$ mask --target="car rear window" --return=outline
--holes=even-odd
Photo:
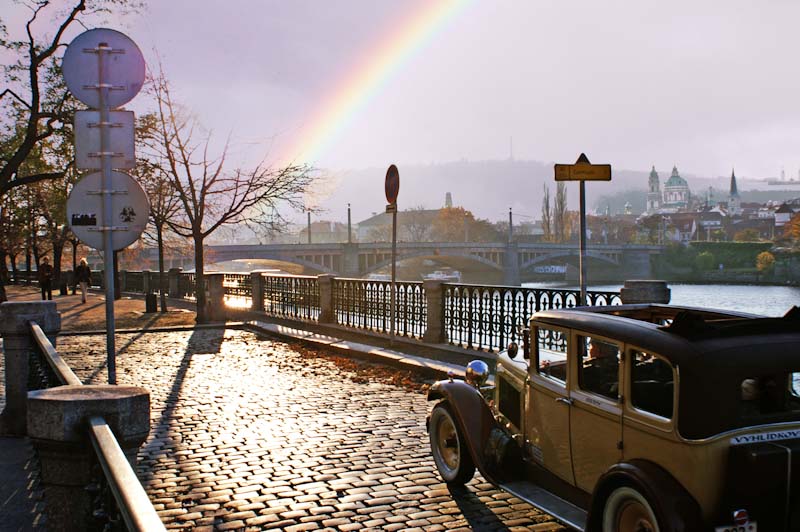
[[[674,376],[672,366],[662,358],[646,352],[634,350],[631,354],[631,403],[636,409],[668,419],[672,419],[673,413],[674,391]]]
[[[762,422],[769,422],[771,417],[780,417],[788,413],[800,413],[800,372],[779,372],[753,376],[749,376],[741,380],[740,387],[740,416],[744,419]]]

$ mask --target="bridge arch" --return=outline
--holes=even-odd
[[[447,257],[467,259],[474,262],[481,264],[498,271],[502,271],[504,267],[488,259],[472,253],[446,252],[432,253],[431,250],[422,250],[418,251],[413,251],[397,255],[397,262],[418,258],[422,259],[429,258],[443,258]],[[391,259],[381,261],[369,266],[364,272],[365,274],[372,273],[387,267],[391,266]]]
[[[564,258],[579,258],[579,250],[560,250],[553,253],[539,255],[527,261],[520,265],[520,270],[524,271],[528,270],[538,264],[549,262],[555,259]],[[597,260],[610,265],[617,266],[621,264],[620,260],[616,260],[605,253],[598,252],[593,250],[587,250],[586,257]]]

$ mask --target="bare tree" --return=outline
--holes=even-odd
[[[557,183],[556,198],[553,207],[553,216],[554,234],[556,242],[564,242],[568,240],[570,230],[567,215],[567,196],[565,183],[561,181]]]
[[[158,254],[160,306],[161,312],[167,312],[166,294],[168,290],[164,261],[166,232],[169,228],[169,223],[175,221],[180,213],[181,203],[168,171],[169,166],[164,156],[163,145],[160,140],[159,116],[153,112],[142,116],[138,119],[136,140],[140,147],[138,151],[140,155],[134,173],[148,195],[150,206],[150,222],[144,236],[157,244]]]
[[[432,232],[432,223],[433,217],[425,207],[420,205],[407,210],[402,213],[404,230],[406,231],[411,242],[425,242],[430,241]]]
[[[196,121],[186,115],[172,99],[169,85],[162,72],[154,82],[154,94],[158,108],[157,114],[162,155],[167,165],[167,171],[180,203],[180,218],[168,222],[172,229],[181,235],[192,239],[194,246],[197,294],[197,321],[201,323],[208,321],[204,277],[204,240],[222,225],[245,223],[275,230],[286,223],[278,208],[287,206],[300,210],[304,207],[303,194],[312,182],[311,169],[303,165],[292,165],[277,169],[270,168],[263,162],[248,170],[237,168],[230,170],[226,169],[227,142],[216,157],[211,154],[211,135],[203,132]]]
[[[553,232],[551,211],[550,194],[548,186],[544,183],[543,187],[543,191],[542,212],[541,210],[542,219],[543,241],[548,242],[553,241]]]

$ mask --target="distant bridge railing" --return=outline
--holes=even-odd
[[[394,331],[398,336],[492,352],[504,349],[510,341],[521,342],[520,330],[534,313],[541,310],[576,307],[580,304],[579,290],[530,288],[506,286],[455,284],[434,281],[414,282],[396,282],[396,314]],[[274,317],[332,324],[384,334],[391,333],[391,282],[382,280],[339,278],[331,275],[310,276],[269,274],[260,272],[246,273],[206,273],[209,306],[215,311],[219,308],[229,311],[250,310]],[[195,299],[195,277],[193,273],[170,272],[169,286],[171,297]],[[154,292],[157,273],[144,272],[142,280],[128,271],[124,278],[133,280],[133,284],[121,287],[125,291],[141,291],[145,284]],[[588,291],[587,305],[613,305],[622,303],[620,293]]]

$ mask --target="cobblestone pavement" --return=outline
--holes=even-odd
[[[166,527],[201,530],[280,529],[292,532],[310,530],[454,530],[562,530],[551,518],[484,482],[479,475],[463,490],[452,492],[440,481],[430,454],[424,420],[430,407],[420,388],[421,381],[392,384],[383,373],[371,373],[350,360],[346,362],[241,330],[207,330],[118,336],[118,382],[144,386],[151,390],[152,433],[140,452],[139,475]],[[105,338],[100,336],[60,337],[57,348],[85,383],[102,383],[106,377],[104,362]]]

